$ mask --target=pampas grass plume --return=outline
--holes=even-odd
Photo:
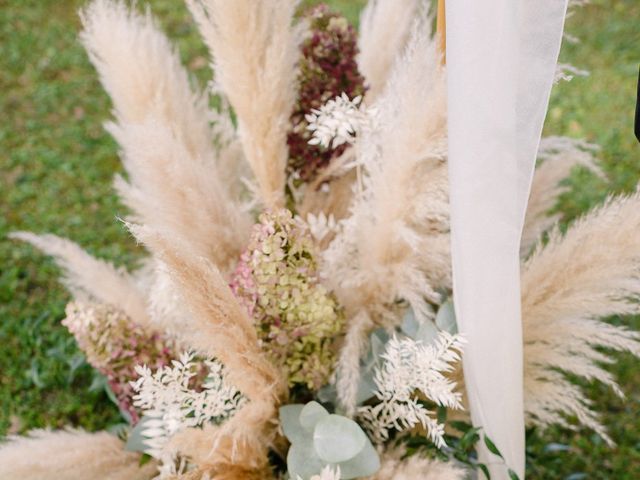
[[[123,442],[114,436],[105,432],[91,433],[74,430],[52,432],[43,430],[36,430],[23,437],[10,438],[6,443],[0,445],[0,480],[87,480],[91,479],[110,480],[150,480],[157,474],[157,465],[153,460],[140,467],[140,454],[125,451]]]
[[[262,0],[258,2],[251,0],[188,0],[188,4],[211,52],[217,84],[228,99],[238,118],[240,140],[247,160],[253,172],[262,201],[268,209],[284,206],[285,171],[288,152],[286,143],[290,117],[295,101],[297,71],[295,67],[299,54],[298,47],[301,37],[301,29],[292,25],[297,2],[293,0]]]
[[[595,430],[606,440],[611,442],[587,398],[562,372],[591,380],[597,380],[611,387],[618,395],[622,393],[612,377],[601,365],[613,362],[611,357],[601,350],[626,351],[640,357],[640,334],[600,320],[612,315],[628,315],[640,313],[637,301],[640,296],[640,243],[637,238],[640,227],[640,193],[611,199],[579,220],[563,236],[557,227],[550,234],[548,244],[539,245],[522,269],[522,304],[525,368],[524,374],[525,396],[525,412],[529,422],[544,427],[554,424],[568,425],[566,417],[575,416],[581,424]]]
[[[81,13],[84,28],[81,37],[106,89],[113,101],[116,120],[106,126],[121,147],[123,163],[128,175],[128,180],[118,177],[115,183],[120,195],[135,214],[132,219],[178,238],[200,256],[206,257],[224,271],[229,268],[247,239],[251,222],[250,216],[233,191],[223,180],[217,164],[218,153],[214,147],[214,135],[209,124],[210,114],[207,95],[192,89],[186,70],[182,66],[178,55],[149,13],[140,14],[119,0],[94,0]]]
[[[360,22],[358,67],[366,79],[369,89],[366,96],[367,102],[374,102],[384,89],[396,59],[404,49],[409,39],[412,25],[417,16],[421,0],[370,0],[362,12]]]
[[[50,234],[44,235],[38,235],[27,232],[16,232],[9,235],[10,238],[27,242],[55,259],[58,265],[63,271],[63,282],[75,299],[82,302],[96,301],[118,307],[130,317],[136,323],[143,326],[149,325],[149,319],[146,310],[146,300],[143,289],[134,277],[129,274],[123,269],[116,268],[113,264],[94,258],[73,242]]]

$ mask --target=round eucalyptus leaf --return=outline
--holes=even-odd
[[[329,414],[325,408],[317,402],[311,401],[305,405],[301,412],[299,416],[299,420],[302,427],[309,432],[313,432],[316,425],[320,420],[328,416]]]
[[[321,402],[326,403],[337,404],[337,392],[336,388],[334,384],[329,384],[322,387],[317,393],[317,397]]]
[[[347,461],[337,464],[340,468],[342,480],[346,480],[363,477],[367,477],[376,473],[380,468],[380,459],[375,449],[367,437],[364,447],[360,453],[353,458]]]
[[[320,458],[329,463],[336,463],[345,461],[351,459],[360,453],[367,441],[367,437],[358,424],[352,420],[338,415],[333,414],[324,418],[316,425],[313,436],[315,450]]]
[[[149,427],[148,422],[153,419],[143,416],[133,429],[129,433],[125,446],[125,450],[133,452],[143,452],[149,448],[145,443],[146,438],[143,436],[142,432]]]
[[[377,389],[374,379],[374,370],[372,369],[361,373],[356,396],[356,400],[357,404],[361,404],[370,398],[374,396]]]
[[[390,338],[388,334],[385,330],[380,328],[375,330],[370,336],[371,346],[371,353],[373,362],[376,363],[378,362],[379,358],[384,352],[387,344]]]
[[[446,301],[446,302],[441,305],[437,313],[435,321],[437,326],[441,329],[451,334],[458,334],[457,322],[453,303],[451,298]]]
[[[304,480],[309,480],[313,475],[318,475],[326,464],[317,455],[314,449],[313,443],[310,438],[307,442],[298,442],[291,445],[287,457],[287,467],[291,479],[296,479],[298,475]]]
[[[414,338],[417,333],[419,327],[419,323],[416,318],[413,309],[409,307],[403,317],[401,325],[401,331],[410,338]]]
[[[414,340],[418,341],[422,341],[426,345],[432,344],[438,336],[439,330],[436,326],[434,322],[430,320],[425,320],[420,326],[414,339]]]
[[[279,411],[280,421],[284,434],[291,443],[308,441],[312,441],[311,433],[305,430],[300,423],[300,415],[304,407],[302,404],[293,404],[291,405],[287,405],[280,407]]]

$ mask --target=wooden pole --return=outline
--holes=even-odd
[[[447,63],[446,62],[446,25],[445,4],[445,0],[438,0],[437,12],[436,27],[436,34],[439,42],[439,46],[441,54],[441,59],[443,64]]]

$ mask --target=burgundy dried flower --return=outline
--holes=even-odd
[[[333,159],[342,154],[347,147],[343,145],[333,149],[322,149],[308,144],[312,134],[307,129],[308,123],[304,117],[314,109],[318,109],[329,100],[345,93],[350,99],[365,94],[364,77],[358,72],[356,57],[358,52],[357,43],[357,32],[344,16],[331,12],[327,5],[322,4],[311,9],[307,15],[310,27],[306,37],[301,46],[302,52],[300,64],[298,100],[291,118],[292,127],[288,137],[289,155],[289,174],[297,173],[303,181],[310,181]]]
[[[62,322],[74,336],[80,348],[86,354],[87,362],[108,378],[108,383],[118,402],[120,409],[129,415],[134,425],[139,419],[139,414],[133,406],[133,397],[135,393],[130,382],[136,380],[138,376],[135,370],[136,365],[145,365],[154,370],[169,364],[174,357],[172,343],[157,332],[149,332],[135,324],[120,310],[108,305],[100,304],[87,304],[72,302],[67,305],[65,318]]]

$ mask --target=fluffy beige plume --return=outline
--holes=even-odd
[[[148,12],[144,15],[129,9],[125,3],[115,0],[94,0],[81,14],[84,27],[81,37],[106,89],[113,100],[116,121],[107,127],[122,148],[123,163],[128,175],[128,181],[118,177],[116,185],[125,202],[134,211],[136,221],[180,239],[199,255],[208,258],[226,272],[247,241],[251,220],[249,215],[220,177],[213,133],[209,124],[210,113],[206,94],[192,90],[187,73],[180,63],[179,56]]]
[[[377,112],[372,129],[362,134],[362,141],[357,144],[358,160],[363,172],[349,217],[341,222],[341,230],[325,252],[323,277],[345,307],[349,318],[354,319],[366,315],[379,324],[396,313],[389,309],[399,299],[409,302],[420,319],[431,316],[431,310],[425,300],[438,301],[440,297],[436,289],[449,286],[450,280],[448,226],[448,202],[446,157],[446,81],[435,42],[431,39],[427,20],[416,24],[409,46],[394,68],[387,89],[374,106]],[[353,388],[338,391],[344,408],[349,412],[353,406]],[[340,356],[339,371],[348,372],[357,360],[344,354]],[[353,322],[353,329],[361,322]]]
[[[419,12],[419,7],[423,0],[369,0],[361,15],[360,21],[358,66],[365,78],[369,89],[366,95],[366,99],[369,103],[375,101],[385,88],[391,71],[397,58],[406,46],[409,39],[412,25]]]
[[[589,402],[578,387],[570,382],[562,372],[605,383],[622,395],[611,375],[603,369],[602,365],[613,361],[600,347],[618,351],[628,351],[640,357],[640,334],[621,327],[611,325],[599,320],[612,315],[626,315],[640,313],[638,301],[640,294],[640,193],[632,196],[613,199],[575,223],[563,237],[557,228],[551,232],[548,244],[537,249],[523,267],[522,278],[522,304],[525,369],[524,373],[525,395],[525,412],[529,422],[544,427],[553,424],[567,425],[566,416],[575,416],[582,424],[595,430],[604,438],[610,441]]]
[[[144,122],[150,114],[159,115],[171,122],[176,134],[180,136],[190,152],[197,156],[211,156],[212,135],[207,121],[210,115],[207,97],[200,92],[193,92],[186,70],[182,67],[179,56],[167,38],[159,29],[149,11],[143,14],[129,8],[126,2],[119,0],[93,0],[80,14],[83,26],[80,38],[100,76],[101,81],[112,100],[117,122],[124,124],[136,124]]]
[[[46,254],[52,256],[64,273],[63,282],[75,299],[81,301],[95,301],[115,306],[125,312],[132,320],[141,325],[149,325],[149,320],[146,310],[146,300],[144,291],[135,278],[122,269],[117,268],[112,264],[91,256],[75,243],[51,234],[45,235],[38,235],[27,232],[17,232],[8,235],[12,238],[28,242]]]
[[[598,175],[602,175],[594,157],[597,146],[582,141],[565,137],[548,137],[542,139],[538,154],[538,160],[542,162],[536,169],[532,185],[523,233],[521,247],[521,255],[524,257],[529,254],[543,233],[547,231],[560,219],[560,215],[553,215],[548,212],[555,206],[560,195],[566,191],[566,187],[560,183],[568,177],[572,169],[577,165],[587,168]]]
[[[404,458],[406,454],[405,450],[399,449],[388,453],[383,457],[380,470],[373,476],[368,478],[368,480],[462,480],[467,478],[467,472],[462,468],[450,462],[444,462],[436,460],[424,458],[419,455],[414,455]]]
[[[111,480],[151,480],[157,473],[157,465],[152,461],[140,467],[140,454],[125,451],[123,442],[114,436],[104,432],[90,434],[80,431],[59,431],[55,432],[41,430],[31,432],[25,437],[15,437],[0,446],[0,480],[86,480],[90,479]]]
[[[290,117],[295,100],[296,64],[299,52],[300,29],[292,25],[297,0],[289,0],[188,0],[188,4],[211,51],[216,80],[232,106],[238,118],[239,132],[245,155],[251,167],[265,206],[275,208],[284,205],[285,171],[288,153],[286,141]]]
[[[190,430],[176,436],[173,440],[175,446],[182,452],[193,459],[201,467],[216,470],[228,466],[260,471],[267,463],[267,450],[275,435],[274,419],[277,415],[276,407],[285,394],[284,379],[261,351],[253,322],[236,299],[218,269],[207,260],[194,254],[173,239],[168,239],[145,227],[130,226],[134,235],[164,262],[190,311],[189,322],[182,325],[182,340],[193,349],[205,355],[217,358],[225,367],[227,380],[248,399],[247,404],[220,426],[207,427],[203,430]]]

